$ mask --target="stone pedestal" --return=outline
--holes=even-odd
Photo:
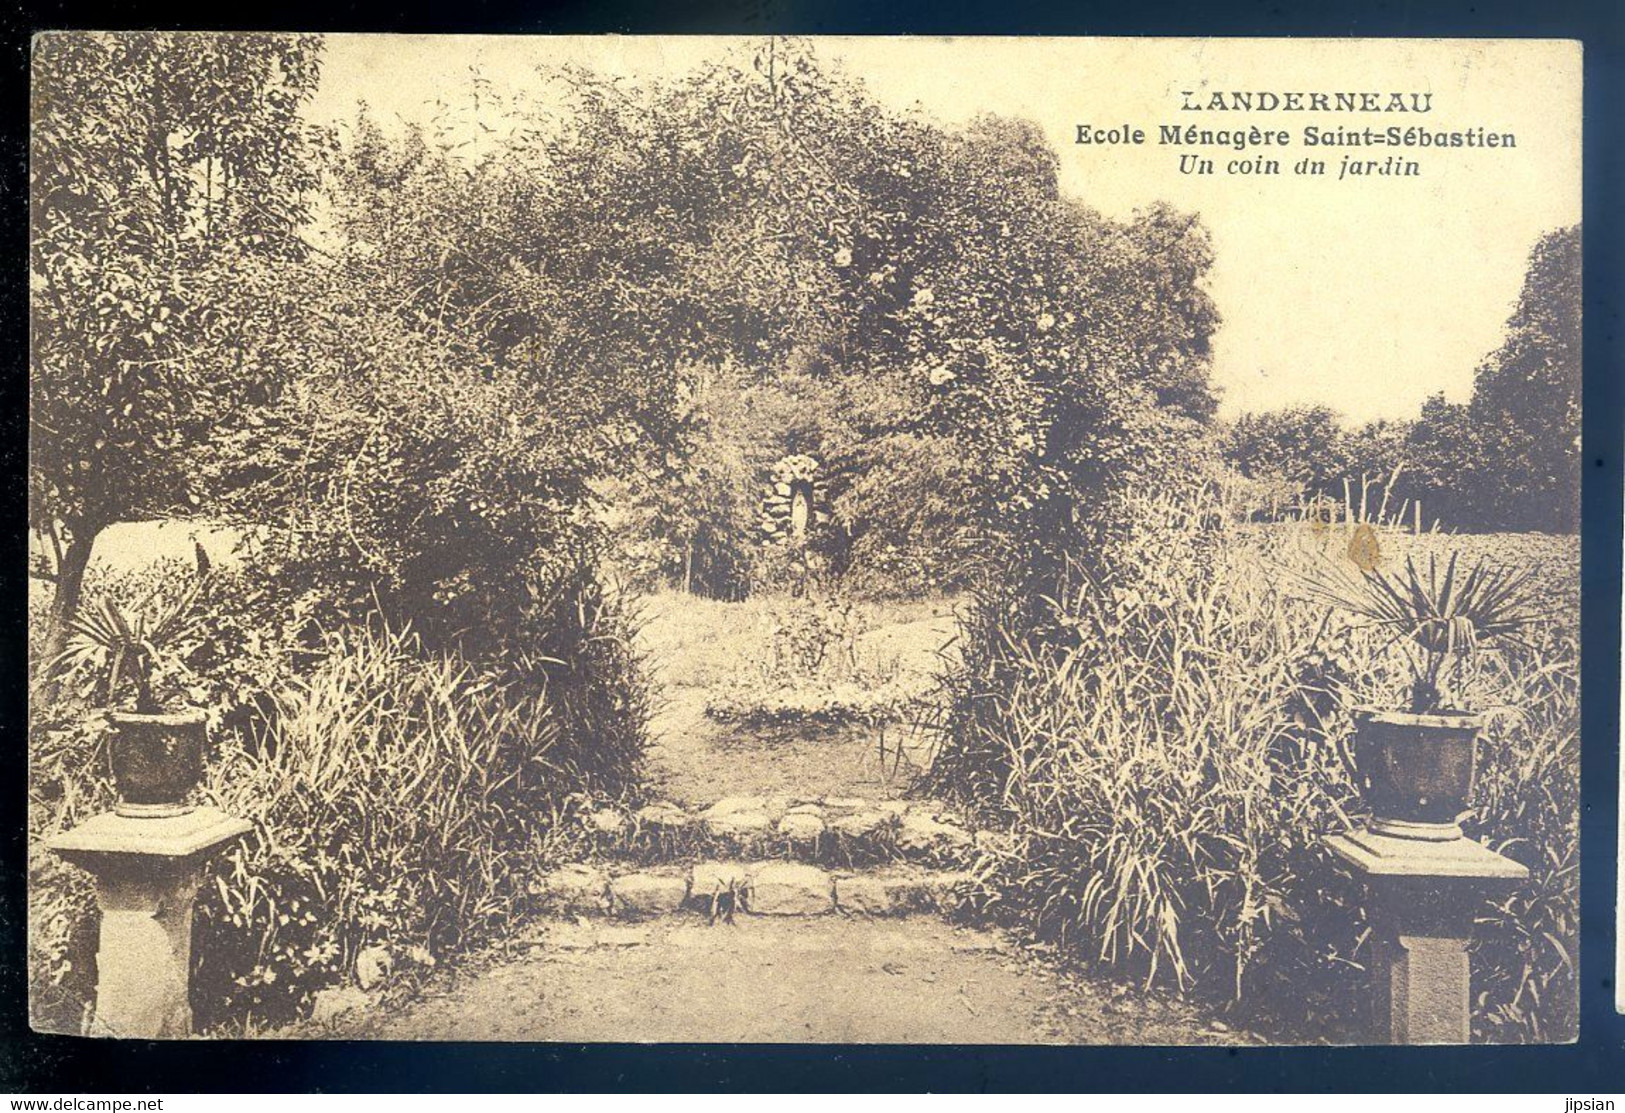
[[[91,1034],[127,1038],[183,1038],[193,1034],[189,992],[193,903],[209,859],[250,829],[249,823],[212,808],[201,808],[185,815],[165,818],[130,818],[106,812],[51,840],[50,850],[94,875],[101,918],[97,964],[96,1004]]]
[[[1368,914],[1374,930],[1374,1015],[1377,1041],[1398,1044],[1464,1044],[1470,1041],[1471,1000],[1468,953],[1473,921],[1485,896],[1528,876],[1527,868],[1467,838],[1436,842],[1387,836],[1361,831],[1328,839],[1328,846],[1364,883],[1368,896]]]

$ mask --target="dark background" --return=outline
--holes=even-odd
[[[6,936],[0,966],[0,1091],[15,1093],[254,1091],[1001,1091],[1533,1091],[1576,1095],[1625,1090],[1625,1019],[1614,1013],[1621,586],[1621,267],[1625,236],[1620,224],[1625,3],[1620,0],[1455,0],[1440,3],[1346,0],[1295,7],[1276,0],[1143,0],[1115,5],[1011,0],[977,5],[955,0],[841,0],[829,3],[765,0],[681,4],[651,0],[310,2],[234,3],[204,13],[170,1],[25,4],[0,13],[0,232],[4,237],[0,323],[0,457],[10,480],[0,490],[0,520],[8,550],[0,599],[0,761],[0,850],[0,923]],[[36,1035],[27,1029],[25,950],[26,667],[25,636],[27,97],[29,36],[45,28],[150,28],[525,33],[923,34],[1525,37],[1582,39],[1585,47],[1585,334],[1583,596],[1582,1036],[1575,1045],[1542,1047],[1222,1049],[736,1045],[560,1045],[103,1041]]]

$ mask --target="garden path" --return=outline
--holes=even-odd
[[[950,925],[931,916],[888,921],[842,917],[741,917],[732,925],[692,916],[629,926],[556,921],[537,925],[534,936],[519,944],[524,957],[493,959],[450,976],[400,1012],[374,1022],[354,1036],[408,1040],[476,1040],[577,1042],[842,1042],[995,1044],[1168,1043],[1234,1044],[1245,1039],[1177,1002],[1148,1002],[1112,988],[1065,977],[999,934]]]
[[[918,736],[899,767],[882,767],[873,729],[831,730],[808,725],[744,730],[706,717],[707,699],[739,677],[767,634],[769,609],[668,595],[648,601],[641,645],[659,688],[649,763],[650,799],[680,805],[687,834],[650,837],[649,819],[606,811],[595,857],[539,877],[532,890],[552,912],[495,952],[434,978],[401,1008],[342,1018],[327,1033],[407,1040],[1064,1044],[1239,1043],[1251,1039],[1178,1000],[1162,1000],[1063,972],[1043,949],[992,930],[952,923],[936,910],[954,907],[971,834],[927,802],[898,801],[930,757]],[[867,617],[859,657],[882,662],[885,675],[936,673],[957,629],[950,604],[900,606]],[[896,842],[847,841],[842,817],[897,805]],[[725,797],[767,826],[753,833],[716,827]],[[716,916],[722,875],[750,879],[726,884],[735,916]],[[823,832],[809,841],[788,835],[780,815]],[[799,816],[788,814],[796,800],[821,802]]]

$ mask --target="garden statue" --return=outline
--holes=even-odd
[[[784,457],[775,464],[764,492],[762,506],[762,528],[768,544],[805,544],[814,527],[829,521],[819,462],[810,456],[797,454]]]

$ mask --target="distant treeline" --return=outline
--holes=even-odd
[[[1222,430],[1223,453],[1239,470],[1252,478],[1277,480],[1342,502],[1348,482],[1357,493],[1363,481],[1388,494],[1390,509],[1421,499],[1428,524],[1437,519],[1445,528],[1476,531],[1515,530],[1575,532],[1579,523],[1581,379],[1581,234],[1579,225],[1545,235],[1534,248],[1518,305],[1508,322],[1503,343],[1477,367],[1472,397],[1465,403],[1449,403],[1441,394],[1427,399],[1414,421],[1376,421],[1346,429],[1330,407],[1314,406],[1243,415]]]

